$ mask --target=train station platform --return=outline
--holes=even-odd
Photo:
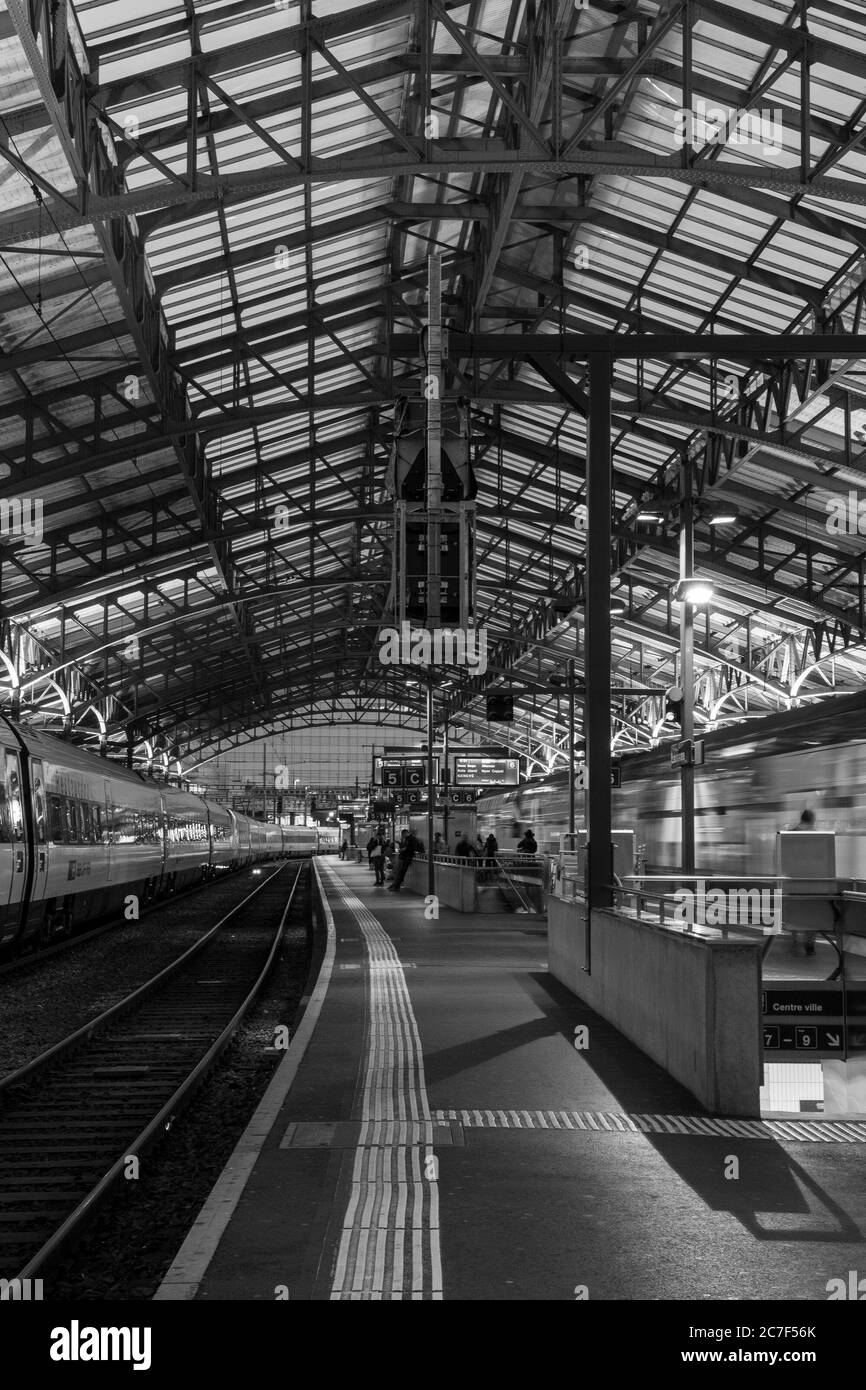
[[[377,889],[366,866],[319,860],[327,941],[318,977],[291,1043],[252,1121],[155,1296],[162,1300],[762,1300],[826,1300],[829,1281],[865,1267],[866,1193],[861,1180],[866,1124],[854,1121],[743,1121],[705,1115],[684,1089],[548,974],[545,922],[514,914],[470,916],[445,909],[428,921],[422,899]]]

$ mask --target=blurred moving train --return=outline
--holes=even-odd
[[[866,843],[866,696],[840,696],[783,714],[747,721],[704,735],[705,764],[695,769],[695,833],[697,870],[708,873],[774,875],[776,832],[794,827],[805,809],[815,812],[815,830],[837,831],[836,866],[839,878],[866,878],[863,848]],[[670,742],[651,750],[622,756],[622,787],[612,789],[612,828],[635,831],[635,846],[646,845],[645,871],[666,872],[680,865],[680,770],[670,766]],[[504,792],[481,797],[476,805],[477,829],[484,837],[493,830],[501,849],[509,849],[530,825],[542,851],[556,853],[569,826],[568,773],[561,772]],[[576,828],[584,827],[584,795],[575,793]]]
[[[227,871],[292,853],[317,853],[317,830],[305,830],[305,847],[292,846],[292,832],[236,813],[207,798],[156,784],[139,774],[38,731],[21,727],[0,716],[0,953],[5,954],[26,944],[39,946],[66,934],[78,923],[115,914],[122,918],[128,898],[134,895],[141,904]]]

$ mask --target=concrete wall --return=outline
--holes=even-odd
[[[442,905],[461,912],[472,913],[476,910],[475,871],[473,866],[466,867],[435,861],[435,891]],[[426,896],[428,892],[428,864],[426,860],[412,860],[402,885],[411,892]]]
[[[758,1116],[761,1068],[760,1005],[761,943],[708,941],[645,922],[640,923],[611,911],[593,912],[591,943],[591,974],[585,973],[586,925],[584,904],[548,897],[548,943],[550,972],[678,1080],[710,1111],[729,1115]]]

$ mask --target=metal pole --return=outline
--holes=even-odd
[[[687,762],[681,766],[681,819],[682,869],[684,874],[695,873],[695,770],[693,761],[694,729],[694,617],[692,604],[682,601],[680,607],[680,679],[683,695],[682,735],[689,752]],[[693,574],[694,550],[694,525],[692,464],[685,458],[681,461],[680,476],[681,507],[679,544],[680,552],[680,579],[691,578]]]
[[[575,832],[575,781],[576,771],[575,748],[575,662],[572,658],[568,664],[569,706],[569,767],[570,771],[569,784],[569,833],[573,836]]]
[[[443,738],[443,752],[442,756],[443,762],[442,774],[443,794],[443,839],[447,850],[448,842],[449,798],[450,788],[449,765],[449,732],[447,714],[447,709],[444,713]]]
[[[433,896],[435,892],[435,873],[433,856],[434,818],[434,810],[436,789],[434,779],[434,755],[433,751],[434,727],[433,672],[428,670],[427,697],[427,793],[428,797],[427,822],[428,895]]]
[[[586,554],[585,717],[586,761],[589,783],[587,802],[589,909],[611,906],[612,879],[611,826],[611,715],[611,648],[610,603],[612,473],[611,448],[611,415],[612,353],[596,351],[589,356],[589,398],[587,472],[588,521]],[[589,939],[587,935],[587,970],[589,966]]]
[[[441,312],[441,257],[437,252],[428,256],[428,331],[425,393],[427,405],[426,457],[427,563],[427,594],[426,598],[427,626],[432,633],[439,627],[441,608],[441,517],[442,495],[441,452],[442,428],[441,417],[442,343]]]

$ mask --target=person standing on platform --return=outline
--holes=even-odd
[[[494,874],[496,867],[496,856],[498,853],[498,843],[495,835],[491,832],[486,839],[484,847],[484,868],[487,874]]]
[[[369,849],[369,858],[375,873],[375,882],[377,886],[384,885],[385,869],[385,843],[382,835],[376,834]]]
[[[399,855],[399,865],[392,884],[388,886],[388,891],[399,891],[403,881],[414,858],[423,848],[420,842],[410,830],[402,840]]]
[[[434,856],[443,855],[448,854],[448,846],[441,833],[437,831],[434,837],[433,850]]]
[[[538,852],[538,846],[530,826],[517,846],[517,852],[529,855],[536,855]]]
[[[461,838],[458,842],[455,848],[455,854],[458,858],[470,860],[477,857],[477,851],[468,838],[468,835],[464,832]]]
[[[815,829],[815,813],[807,808],[802,812],[798,823],[789,828],[794,831],[809,832]],[[792,931],[794,945],[803,945],[806,956],[815,955],[815,948],[813,936],[804,932]]]
[[[342,860],[346,860],[348,853],[348,843],[345,838],[341,845],[339,858]]]

